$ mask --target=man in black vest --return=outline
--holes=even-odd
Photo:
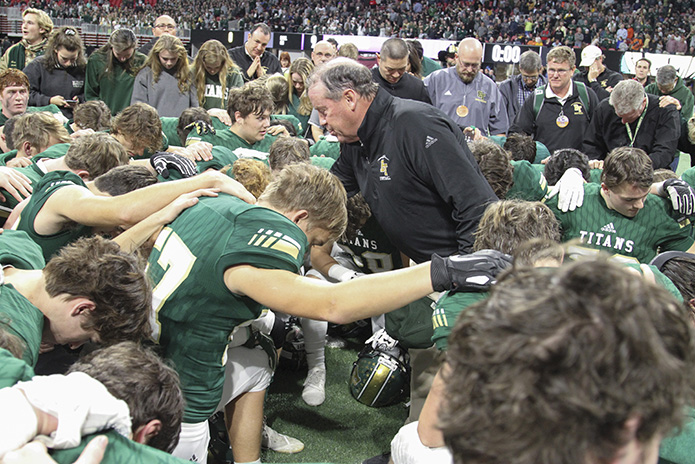
[[[271,38],[271,30],[265,23],[258,23],[253,26],[248,36],[245,44],[228,50],[229,54],[233,60],[240,68],[245,82],[254,80],[267,74],[282,73],[282,68],[277,57],[271,53],[265,50]]]

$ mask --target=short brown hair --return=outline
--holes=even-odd
[[[279,137],[274,141],[269,150],[268,162],[272,171],[279,171],[289,164],[302,163],[309,163],[311,155],[308,144],[305,140],[294,137]]]
[[[344,232],[347,222],[346,199],[346,192],[339,179],[328,171],[309,164],[292,164],[284,168],[266,188],[258,201],[266,201],[279,211],[286,212],[304,209],[309,213],[308,220],[309,228],[323,228],[331,233],[331,239],[336,239]]]
[[[532,137],[525,134],[517,133],[513,133],[508,135],[503,147],[510,155],[512,160],[520,161],[521,160],[525,160],[534,163],[536,156],[537,147],[535,142]]]
[[[576,67],[576,56],[574,51],[570,47],[566,46],[559,46],[555,47],[548,52],[546,59],[547,62],[568,63],[571,68]]]
[[[73,111],[74,118],[74,122],[79,129],[92,129],[97,132],[101,131],[110,130],[111,126],[111,111],[103,101],[99,100],[91,100],[79,104]]]
[[[121,135],[129,139],[134,146],[138,147],[142,147],[153,152],[159,150],[162,146],[162,128],[161,121],[157,112],[153,107],[145,103],[140,102],[129,106],[121,111],[112,121],[112,133]]]
[[[9,68],[4,71],[0,72],[0,94],[8,87],[13,86],[20,86],[25,87],[28,91],[30,88],[30,84],[28,79],[26,75],[20,70],[12,68]]]
[[[609,189],[613,189],[617,188],[624,183],[642,188],[649,188],[653,182],[653,164],[646,152],[638,148],[628,147],[619,147],[612,150],[605,159],[603,170],[601,176],[601,182]]]
[[[118,166],[99,176],[94,179],[95,186],[101,191],[107,193],[111,196],[116,196],[125,194],[137,189],[146,187],[154,184],[158,182],[156,175],[151,172],[146,166],[136,165],[125,164],[127,165]]]
[[[251,114],[261,115],[266,112],[272,112],[275,105],[272,96],[264,83],[252,81],[241,87],[230,89],[227,110],[233,122],[235,121],[235,114],[238,110],[243,118]]]
[[[203,121],[211,125],[212,125],[212,119],[208,112],[203,107],[192,107],[184,110],[179,117],[176,130],[178,136],[183,146],[191,130],[192,129],[186,129],[187,126],[196,121]]]
[[[540,202],[532,202],[520,200],[502,200],[490,204],[486,209],[478,225],[475,235],[474,250],[494,249],[511,255],[519,244],[533,238],[545,238],[559,243],[561,237],[559,223],[552,211],[544,204]]]
[[[49,113],[44,112],[22,114],[16,121],[12,133],[12,139],[15,149],[19,149],[24,142],[30,142],[32,146],[39,148],[42,151],[49,147],[51,135],[62,143],[70,142],[71,140],[67,130],[56,118]]]
[[[65,156],[65,163],[72,170],[86,170],[89,174],[89,180],[93,179],[118,166],[127,165],[129,162],[129,157],[125,148],[115,138],[108,134],[104,133],[94,133],[80,137],[72,143]]]
[[[126,341],[87,354],[70,367],[70,372],[82,372],[102,383],[113,396],[126,402],[130,410],[133,431],[153,420],[160,420],[162,425],[158,433],[148,441],[148,445],[169,453],[177,446],[184,408],[184,401],[176,371],[164,363],[152,350],[144,348],[135,342]]]
[[[634,438],[644,445],[682,423],[685,406],[695,402],[695,343],[687,309],[665,290],[607,260],[587,259],[556,269],[514,269],[497,283],[486,300],[461,314],[449,339],[445,400],[440,412],[440,426],[457,464],[505,463],[510,464],[580,464],[588,462],[610,462],[634,436],[625,426],[629,419],[638,419]]]
[[[469,144],[470,149],[480,168],[483,175],[498,198],[503,199],[514,183],[513,176],[513,168],[511,164],[509,155],[503,148],[491,141],[485,140],[476,141]]]
[[[152,290],[144,269],[144,262],[134,255],[123,252],[116,243],[98,236],[82,238],[60,250],[48,263],[43,271],[47,294],[52,297],[66,295],[70,298],[83,297],[92,301],[95,305],[95,309],[89,312],[87,322],[82,325],[85,330],[92,329],[96,331],[102,343],[109,344],[130,340],[142,340],[148,337],[151,332],[148,319],[151,308]]]

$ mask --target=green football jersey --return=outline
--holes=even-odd
[[[35,187],[45,175],[44,171],[34,162],[31,165],[20,168],[12,168],[28,177],[31,182],[33,187]],[[16,198],[11,195],[4,189],[0,189],[0,193],[5,197],[5,201],[0,203],[3,206],[14,208],[19,202]]]
[[[691,167],[683,172],[681,176],[681,179],[686,182],[692,187],[695,188],[695,167]]]
[[[15,385],[17,382],[30,380],[34,375],[33,369],[23,360],[15,358],[10,352],[3,348],[0,348],[0,388],[9,387]]]
[[[207,109],[218,108],[227,110],[227,106],[229,90],[233,88],[240,87],[244,84],[242,74],[236,69],[228,72],[225,84],[225,88],[222,87],[218,74],[212,75],[206,72],[204,99],[200,104],[202,108]]]
[[[260,152],[259,159],[265,159],[272,143],[276,140],[278,136],[266,134],[263,139],[253,144],[249,144],[246,140],[236,134],[228,128],[221,130],[216,130],[216,134],[206,134],[200,135],[194,130],[190,132],[186,141],[186,146],[201,141],[208,142],[215,146],[222,146],[227,148],[234,152],[239,158],[246,157],[256,157],[251,152],[253,151]],[[241,148],[249,153],[244,156],[240,155],[236,150]]]
[[[522,161],[511,161],[513,168],[513,184],[506,196],[507,199],[518,199],[530,201],[540,201],[544,198],[548,191],[548,185],[544,175],[534,168],[532,164],[524,160]]]
[[[358,232],[355,239],[348,241],[341,238],[336,244],[343,250],[336,259],[349,267],[365,274],[369,274],[389,271],[403,267],[400,251],[390,241],[374,217],[370,216]]]
[[[297,134],[304,137],[304,133],[308,128],[309,124],[310,114],[303,115],[299,113],[300,99],[293,91],[292,94],[291,101],[287,108],[287,113],[294,116],[299,120],[301,128],[303,132]]]
[[[63,450],[51,449],[49,453],[54,460],[60,464],[71,464],[75,462],[87,444],[94,438],[100,435],[104,435],[108,437],[108,444],[102,460],[100,464],[120,464],[124,463],[133,464],[160,464],[179,463],[181,464],[190,462],[173,456],[169,454],[146,445],[142,445],[123,436],[112,430],[97,433],[90,435],[84,436],[77,447]]]
[[[438,350],[445,351],[448,347],[448,338],[452,331],[459,315],[470,306],[487,298],[489,294],[488,292],[460,292],[454,293],[444,292],[436,303],[434,311],[432,315],[432,323],[434,332],[432,339]]]
[[[45,175],[37,185],[33,187],[33,192],[17,222],[15,228],[26,232],[32,240],[42,248],[44,257],[46,261],[63,247],[81,237],[91,235],[92,231],[91,227],[76,224],[57,233],[49,235],[42,235],[37,233],[34,228],[34,222],[37,215],[50,196],[61,188],[75,185],[87,188],[81,178],[72,172],[66,171],[54,171]]]
[[[311,165],[319,167],[328,170],[330,170],[335,162],[335,159],[329,157],[319,156],[311,156],[310,161]]]
[[[59,158],[66,155],[71,145],[70,143],[60,143],[51,146],[44,151],[34,156],[34,159],[38,160],[45,158],[54,159]]]
[[[321,136],[317,142],[313,145],[310,148],[311,155],[320,157],[322,156],[330,158],[337,160],[340,155],[340,143],[332,136],[328,138],[325,136]]]
[[[546,202],[560,222],[564,241],[579,239],[583,246],[604,251],[628,261],[647,263],[660,251],[676,250],[687,251],[694,242],[687,227],[683,227],[670,216],[670,202],[663,198],[650,194],[645,199],[644,206],[635,217],[629,218],[609,208],[600,193],[601,185],[587,182],[584,186],[585,195],[582,207],[563,213],[557,207],[557,196]]]
[[[0,325],[10,333],[20,338],[24,344],[23,358],[29,365],[34,366],[38,358],[44,322],[44,317],[42,313],[10,284],[0,284]],[[18,231],[6,230],[0,236],[0,267],[10,266],[23,270],[32,270],[43,269],[45,264],[40,247],[32,241],[26,233]]]
[[[183,146],[183,143],[180,139],[178,134],[177,129],[179,118],[177,117],[159,117],[162,125],[162,130],[163,134],[167,137],[169,145],[176,146]]]
[[[221,398],[224,376],[226,348],[231,333],[237,325],[257,318],[261,313],[261,305],[249,298],[230,293],[223,281],[226,268],[241,264],[248,264],[259,268],[280,269],[298,273],[308,246],[306,235],[293,223],[284,216],[269,209],[250,205],[234,197],[222,194],[218,197],[202,197],[198,204],[182,212],[180,216],[160,233],[148,261],[148,271],[154,285],[152,323],[154,340],[162,346],[164,356],[172,361],[180,376],[186,403],[184,421],[191,423],[204,421],[213,413]]]

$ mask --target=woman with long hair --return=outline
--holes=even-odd
[[[295,116],[299,119],[302,128],[307,129],[309,118],[313,109],[311,102],[307,94],[306,84],[308,77],[314,69],[314,65],[311,60],[302,57],[297,59],[291,64],[286,77],[288,84],[288,88],[289,104],[287,109],[287,113]]]
[[[30,89],[29,106],[45,106],[52,104],[58,106],[66,117],[73,118],[73,108],[80,102],[84,102],[84,88],[86,61],[83,42],[75,27],[65,26],[53,30],[47,41],[45,53],[28,64],[24,69],[30,83]]]
[[[146,60],[146,56],[136,51],[137,39],[132,30],[126,28],[122,28],[114,31],[111,35],[107,44],[101,47],[90,56],[87,62],[85,84],[85,100],[102,100],[108,105],[113,116],[130,105],[131,98],[135,76]]]
[[[131,104],[141,102],[146,103],[155,108],[161,117],[178,117],[186,108],[199,106],[194,83],[191,74],[186,50],[181,40],[168,34],[163,34],[154,45],[147,58],[144,66],[138,73],[135,79],[131,101]]]
[[[229,55],[223,44],[217,40],[207,40],[200,48],[193,62],[193,76],[197,93],[198,102],[200,106],[208,110],[211,115],[217,117],[228,125],[231,125],[231,120],[226,111],[230,89],[243,86],[243,78],[238,68]]]

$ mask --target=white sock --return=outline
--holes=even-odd
[[[234,464],[262,464],[261,459],[260,461],[260,457],[259,459],[249,462],[243,463],[241,463],[234,461]]]
[[[325,367],[325,350],[326,336],[328,324],[326,321],[319,321],[306,318],[301,318],[302,329],[304,336],[305,349],[307,358],[307,362],[309,370],[315,367]]]

